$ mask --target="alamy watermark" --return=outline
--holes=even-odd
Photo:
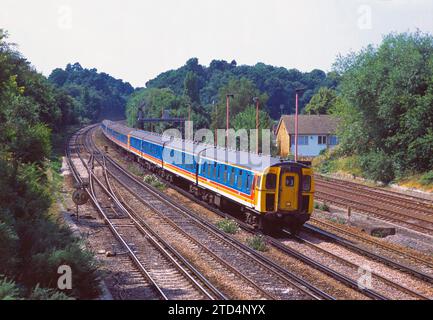
[[[183,164],[190,165],[201,162],[205,158],[217,159],[221,161],[229,162],[247,166],[265,166],[270,164],[271,146],[272,142],[270,129],[264,129],[260,130],[254,129],[249,130],[243,129],[237,130],[231,129],[227,130],[223,129],[214,130],[204,129],[193,131],[193,123],[188,121],[185,125],[185,131],[183,136],[181,131],[177,129],[171,129],[165,130],[162,134],[162,141],[165,147],[162,155],[164,163],[173,164]],[[195,156],[180,156],[179,153],[174,152],[173,149],[182,151],[187,154],[191,154]],[[260,143],[256,143],[258,138]]]
[[[57,273],[61,275],[58,279],[57,284],[58,289],[61,290],[71,290],[72,288],[72,270],[70,266],[68,265],[62,265],[58,267]]]

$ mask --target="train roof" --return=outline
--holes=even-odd
[[[155,143],[160,145],[164,145],[171,148],[184,151],[202,159],[206,159],[223,163],[233,164],[246,169],[261,172],[267,168],[275,165],[284,163],[291,164],[295,164],[295,162],[284,162],[277,158],[266,155],[257,154],[244,151],[234,150],[203,143],[196,142],[179,138],[170,138],[170,136],[130,128],[118,123],[112,122],[108,120],[104,120],[103,123],[113,129],[120,133]]]

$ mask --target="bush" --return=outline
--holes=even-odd
[[[166,189],[166,185],[161,182],[156,175],[146,175],[145,177],[144,175],[143,181],[147,184],[148,184],[157,189],[163,191]]]
[[[433,184],[433,171],[430,171],[426,173],[421,177],[420,182],[422,185],[426,185]]]
[[[18,262],[18,260],[15,255],[18,249],[19,245],[19,240],[17,235],[13,229],[5,223],[0,220],[0,274],[8,274],[12,270],[14,270]]]
[[[14,281],[9,280],[6,278],[0,276],[0,300],[15,300],[20,298],[20,290],[16,285]]]
[[[246,240],[248,245],[249,246],[255,250],[259,251],[264,252],[268,250],[266,243],[262,236],[255,236]]]
[[[29,295],[29,300],[73,300],[73,298],[71,298],[65,294],[57,290],[44,288],[40,288],[38,284],[33,290],[30,296]]]
[[[320,204],[316,202],[314,204],[314,208],[322,211],[330,212],[330,206],[325,203]]]
[[[345,219],[340,217],[330,217],[329,220],[334,223],[344,225],[347,223]]]
[[[91,253],[80,248],[76,241],[62,249],[54,249],[33,255],[31,262],[32,268],[30,276],[38,279],[38,282],[45,287],[52,288],[57,285],[57,281],[59,276],[57,272],[59,266],[66,265],[70,266],[72,273],[72,289],[67,293],[80,299],[89,299],[96,298],[100,292],[97,274],[97,265]],[[48,292],[43,293],[48,295]]]
[[[144,173],[134,165],[132,164],[128,164],[128,168],[127,166],[128,171],[137,176],[142,177],[144,176]]]
[[[386,184],[389,184],[395,178],[394,167],[392,159],[383,152],[384,151],[379,150],[379,151],[369,153],[360,157],[360,164],[362,168],[366,178],[376,181],[380,181]]]
[[[221,230],[227,233],[231,234],[235,234],[237,233],[239,229],[239,225],[233,220],[225,219],[216,223],[216,226]]]

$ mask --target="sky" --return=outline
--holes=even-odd
[[[236,60],[238,64],[254,65],[258,62],[306,71],[318,68],[329,72],[338,55],[345,55],[352,51],[357,51],[370,44],[379,44],[383,36],[391,32],[402,32],[419,30],[433,34],[433,0],[199,0],[0,0],[0,27],[9,31],[9,41],[18,44],[18,48],[37,70],[48,76],[54,68],[64,68],[67,63],[79,62],[83,67],[94,68],[126,81],[137,87],[144,87],[146,82],[162,72],[182,66],[190,57],[197,57],[201,64],[208,65],[213,59]]]

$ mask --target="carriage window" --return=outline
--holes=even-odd
[[[233,186],[234,186],[235,176],[234,168],[231,169],[230,180],[230,185]]]
[[[294,185],[294,177],[292,176],[287,176],[286,179],[285,183],[287,187],[293,187]]]
[[[250,176],[248,173],[246,176],[246,189],[249,190],[250,188],[251,181]]]
[[[216,180],[217,176],[217,165],[218,164],[214,163],[213,174],[213,178],[215,178]]]
[[[242,181],[243,175],[242,177],[243,172],[241,169],[239,172],[237,184],[237,188],[240,189],[242,188]]]
[[[207,176],[210,177],[211,177],[211,172],[212,168],[210,164],[208,164],[207,169]]]
[[[267,174],[266,177],[266,184],[265,188],[268,189],[275,189],[276,187],[276,175],[274,174]]]
[[[224,180],[223,178],[224,183],[227,183],[227,177],[228,173],[227,170],[227,166],[225,166],[224,169]]]

